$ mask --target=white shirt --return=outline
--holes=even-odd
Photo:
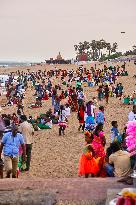
[[[51,128],[52,128],[52,120],[51,120],[45,124]]]
[[[128,115],[128,121],[135,121],[136,119],[136,113],[135,115],[133,111],[131,111]]]
[[[65,110],[65,112],[66,116],[70,116],[70,107],[66,107]]]
[[[26,121],[25,121],[21,123],[19,127],[19,130],[22,134],[24,138],[25,142],[25,144],[32,144],[33,142],[33,138],[32,133],[33,135],[34,130],[32,125]]]

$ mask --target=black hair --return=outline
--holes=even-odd
[[[104,110],[104,106],[100,106],[99,109],[99,110],[103,111],[101,110]]]
[[[20,119],[23,121],[27,121],[27,119],[26,115],[21,115]]]
[[[9,126],[10,126],[10,119],[6,118],[4,119],[4,123],[6,127]]]
[[[136,105],[133,105],[133,111],[136,107]]]
[[[111,124],[113,126],[115,126],[117,123],[117,121],[112,121]]]
[[[97,137],[98,135],[98,130],[99,130],[102,125],[103,127],[103,123],[99,123],[96,127],[94,133]]]
[[[119,143],[118,142],[113,142],[111,145],[111,149],[113,154],[114,153],[120,150],[121,148]]]

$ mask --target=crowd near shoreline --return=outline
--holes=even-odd
[[[132,183],[129,177],[130,173],[135,169],[136,155],[135,151],[136,147],[135,139],[136,129],[136,97],[135,66],[133,61],[125,63],[112,63],[108,65],[105,63],[98,63],[95,65],[57,65],[30,67],[23,68],[19,70],[17,68],[1,70],[0,73],[8,74],[8,80],[1,79],[1,83],[0,90],[1,94],[0,99],[0,110],[1,114],[0,123],[0,128],[1,148],[0,150],[1,166],[4,161],[4,177],[13,177],[13,178],[26,176],[30,177],[53,177],[57,178],[78,176],[81,177],[126,177],[125,183]],[[129,136],[134,136],[133,139]]]

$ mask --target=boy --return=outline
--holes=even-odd
[[[105,120],[104,113],[104,108],[105,107],[101,106],[100,105],[98,113],[96,115],[96,121],[97,125],[101,123],[104,125]]]
[[[116,142],[117,142],[121,143],[122,141],[121,135],[119,134],[117,121],[112,121],[111,123],[112,127],[111,132],[111,143]]]

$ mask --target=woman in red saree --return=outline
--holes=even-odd
[[[106,153],[104,149],[104,147],[106,143],[105,135],[103,131],[103,124],[101,123],[99,124],[98,124],[94,132],[94,138],[92,143],[92,147],[93,147],[95,153],[95,157],[98,161],[99,169],[100,171],[98,175],[102,177],[102,176],[105,177],[106,175],[105,170],[104,172],[104,168]]]

